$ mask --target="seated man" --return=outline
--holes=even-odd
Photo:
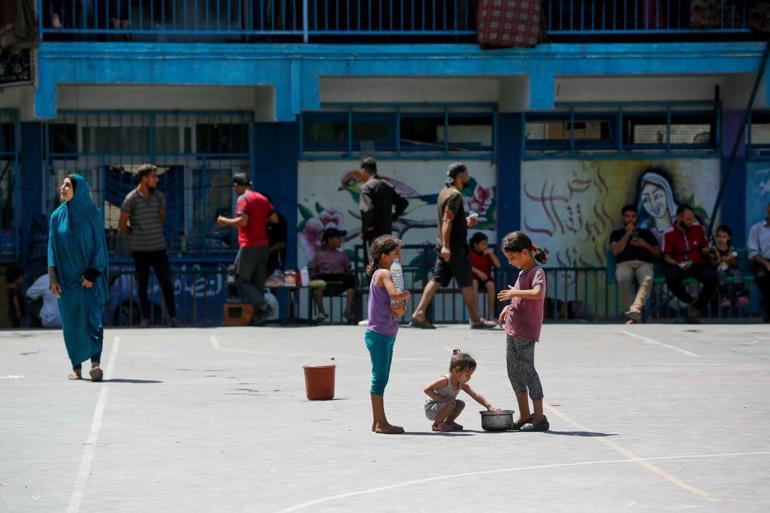
[[[610,238],[610,249],[615,258],[616,266],[615,272],[621,303],[628,324],[635,324],[642,321],[642,310],[651,289],[653,280],[653,264],[660,256],[660,251],[657,240],[650,230],[636,228],[637,210],[634,205],[625,205],[622,209],[624,228],[612,232]],[[632,283],[635,278],[638,286],[635,296],[632,296]]]
[[[663,245],[664,260],[667,265],[666,277],[668,286],[672,293],[683,302],[689,305],[687,315],[688,322],[698,322],[698,318],[716,291],[718,279],[715,269],[707,263],[704,257],[711,251],[704,230],[697,222],[691,206],[680,205],[677,210],[676,222],[672,228],[665,232]],[[702,283],[703,286],[697,299],[693,298],[685,288],[682,282],[688,278],[693,278]]]
[[[39,276],[26,292],[27,297],[33,300],[37,300],[42,299],[42,306],[39,313],[40,322],[43,328],[61,328],[61,321],[57,298],[51,293],[49,285],[50,283],[48,274],[46,273]]]
[[[754,270],[755,282],[760,292],[763,318],[766,323],[770,322],[770,201],[766,208],[766,216],[765,220],[755,224],[750,229],[747,246],[748,246],[748,255],[752,262]]]
[[[355,275],[351,271],[350,261],[346,254],[338,250],[342,245],[342,238],[348,233],[334,228],[327,228],[322,235],[323,248],[316,253],[310,264],[310,279],[321,279],[327,282],[338,282],[342,284],[341,289],[347,290],[345,316],[349,323],[356,323],[353,307],[357,283]],[[319,313],[316,319],[319,323],[325,321],[328,317],[325,311],[322,299],[324,291],[323,289],[313,289],[313,298]],[[326,289],[328,293],[338,293],[332,285]]]

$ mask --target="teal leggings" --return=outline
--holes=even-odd
[[[395,343],[395,339],[372,331],[366,330],[364,338],[365,342],[370,354],[372,365],[372,373],[370,393],[376,395],[384,396],[384,391],[388,381],[393,354],[393,348]]]

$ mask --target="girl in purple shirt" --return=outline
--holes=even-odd
[[[389,424],[385,414],[383,396],[389,376],[395,340],[398,330],[398,318],[405,314],[405,301],[411,296],[408,291],[398,292],[394,284],[389,270],[393,261],[400,258],[401,241],[389,235],[384,235],[374,240],[370,248],[371,263],[366,270],[371,277],[368,304],[368,326],[364,336],[364,340],[372,361],[371,396],[373,418],[372,431],[385,434],[399,434],[404,432],[403,427]]]
[[[549,423],[543,412],[543,392],[539,376],[534,365],[534,352],[535,344],[539,339],[544,316],[544,306],[546,295],[546,278],[544,270],[538,264],[547,261],[547,251],[541,248],[536,248],[528,236],[522,232],[516,231],[505,236],[502,243],[502,249],[509,263],[521,271],[515,284],[498,293],[498,300],[510,302],[500,314],[500,323],[505,326],[507,341],[507,365],[508,375],[518,403],[520,415],[513,428],[525,431],[548,431]],[[530,414],[527,392],[532,400],[534,413]]]

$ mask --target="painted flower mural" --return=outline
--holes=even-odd
[[[493,187],[484,187],[477,184],[471,196],[464,196],[465,209],[469,212],[477,212],[481,218],[486,219],[488,211],[492,205],[494,197]]]
[[[317,202],[315,206],[316,213],[314,214],[312,210],[301,204],[298,205],[300,215],[302,219],[298,227],[299,241],[302,248],[308,261],[312,259],[322,246],[322,234],[325,229],[330,228],[344,229],[344,215],[341,209],[335,205],[324,207]]]

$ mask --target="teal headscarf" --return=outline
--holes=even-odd
[[[102,319],[108,295],[107,282],[108,261],[104,231],[103,215],[91,199],[89,183],[80,175],[74,174],[68,177],[73,185],[73,197],[70,201],[64,202],[51,214],[48,250],[48,266],[54,268],[62,291],[59,302],[65,341],[70,359],[75,366],[102,350]],[[81,285],[85,275],[92,277],[94,285],[89,290]]]

